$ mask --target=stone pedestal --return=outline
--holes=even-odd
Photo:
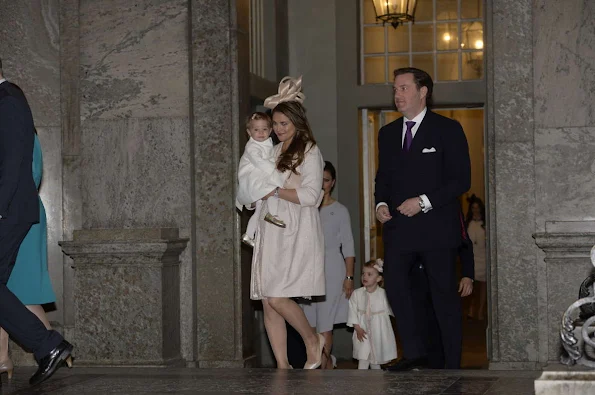
[[[547,359],[549,363],[558,363],[560,359],[561,348],[560,332],[563,315],[570,305],[578,299],[580,285],[593,269],[590,259],[590,251],[595,243],[595,221],[547,221],[545,228],[546,232],[534,234],[535,242],[545,253],[545,283],[539,286],[546,299],[544,303],[547,307],[546,316],[539,320],[544,323],[539,330],[547,340]]]
[[[153,229],[101,229],[79,230],[74,232],[72,241],[64,241],[60,243],[64,252],[73,259],[74,271],[74,297],[75,321],[73,342],[78,363],[92,365],[170,365],[180,361],[180,291],[179,258],[188,241],[179,237],[178,228],[157,228]]]
[[[582,395],[595,393],[595,372],[589,371],[566,371],[564,372],[544,372],[535,382],[535,395]]]

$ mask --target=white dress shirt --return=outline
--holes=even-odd
[[[0,84],[8,80],[5,79],[3,78],[1,79],[0,80]]]
[[[415,122],[411,130],[412,135],[412,139],[415,138],[416,133],[427,112],[427,107],[423,107],[425,108],[416,116],[411,120],[405,117],[403,121],[402,136],[402,148],[404,143],[407,127],[406,122],[411,121]],[[424,213],[426,213],[432,209],[431,203],[426,195],[422,194],[420,197],[424,203],[425,207],[423,210]],[[376,211],[381,206],[389,206],[384,202],[379,202],[376,207]]]

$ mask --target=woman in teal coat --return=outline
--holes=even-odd
[[[51,284],[47,262],[47,225],[45,209],[41,200],[39,198],[40,218],[39,223],[33,224],[20,247],[16,261],[7,286],[21,301],[31,311],[50,329],[50,324],[44,309],[41,305],[54,302],[56,298]],[[0,374],[7,372],[9,380],[12,376],[13,365],[8,355],[8,334],[0,328]],[[42,178],[43,164],[42,153],[39,140],[36,133],[34,141],[33,161],[32,166],[35,183],[38,189]]]

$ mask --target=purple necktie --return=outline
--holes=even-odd
[[[416,122],[412,121],[407,121],[405,122],[407,127],[405,135],[404,147],[403,145],[404,150],[408,152],[410,148],[412,141],[413,138],[412,133],[412,129]]]

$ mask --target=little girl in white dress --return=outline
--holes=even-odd
[[[367,262],[364,266],[362,272],[362,287],[353,292],[349,301],[350,306],[347,325],[354,328],[353,341],[353,358],[359,360],[358,369],[380,369],[380,365],[397,358],[396,342],[389,315],[393,314],[386,296],[385,290],[380,286],[382,282],[383,262],[380,258]]]

